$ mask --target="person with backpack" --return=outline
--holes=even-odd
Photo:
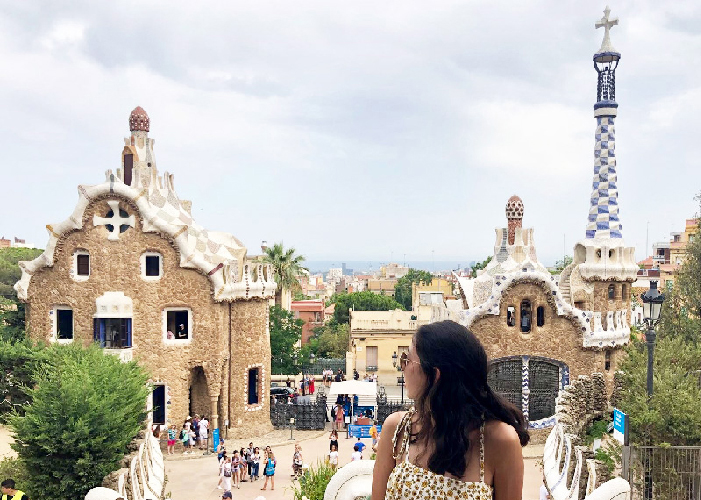
[[[267,446],[265,451],[266,457],[264,463],[265,466],[264,469],[265,482],[261,490],[267,490],[268,478],[271,482],[271,490],[274,490],[274,476],[275,472],[276,462],[273,451],[270,446]]]

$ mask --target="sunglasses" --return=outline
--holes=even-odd
[[[419,364],[420,366],[420,362],[411,360],[408,358],[408,354],[407,352],[403,352],[400,357],[400,367],[403,372],[406,368],[406,367],[409,362]]]

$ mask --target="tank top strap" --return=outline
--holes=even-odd
[[[410,436],[410,432],[411,418],[413,414],[413,410],[409,410],[402,418],[394,433],[392,440],[393,448],[393,457],[396,462],[403,453],[408,461],[408,451]],[[401,449],[397,451],[398,440],[401,439]]]
[[[484,419],[483,419],[480,426],[480,482],[484,483],[485,468],[484,463]]]

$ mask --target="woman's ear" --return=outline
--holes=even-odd
[[[435,382],[438,382],[440,378],[441,373],[439,368],[435,367],[434,369],[435,377]]]

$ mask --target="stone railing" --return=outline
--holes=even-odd
[[[543,459],[545,482],[553,500],[622,500],[630,498],[630,486],[628,482],[619,477],[611,479],[607,469],[602,463],[594,459],[594,453],[586,446],[580,446],[581,439],[588,427],[595,418],[602,417],[610,411],[603,374],[597,373],[590,377],[581,376],[572,384],[565,387],[556,400],[556,424],[550,433],[545,445]]]
[[[145,438],[138,446],[138,450],[130,456],[125,457],[128,467],[119,470],[106,477],[102,484],[106,486],[91,489],[85,497],[85,500],[163,500],[165,493],[165,471],[164,458],[161,451],[159,441],[150,432],[146,432]]]

